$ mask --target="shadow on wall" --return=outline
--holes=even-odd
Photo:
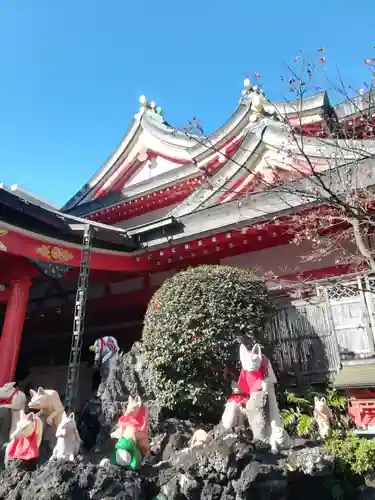
[[[300,301],[296,303],[283,301],[282,306],[278,306],[276,313],[269,323],[268,328],[272,347],[270,353],[274,368],[280,383],[287,385],[308,385],[312,383],[324,383],[328,381],[331,373],[337,368],[339,361],[338,352],[329,320],[327,304],[311,304]]]

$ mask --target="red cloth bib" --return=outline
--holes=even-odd
[[[146,456],[149,454],[148,433],[148,414],[146,409],[143,405],[139,408],[138,412],[132,415],[124,415],[119,418],[118,424],[125,428],[129,426],[133,427],[135,431],[135,437],[139,445],[142,455]],[[122,433],[124,432],[122,428]]]
[[[233,394],[228,398],[228,402],[235,402],[241,405],[241,406],[245,407],[248,400],[248,396],[243,394]]]
[[[109,340],[104,340],[104,338],[100,338],[99,340],[100,342],[100,357],[102,358],[104,353],[104,349],[107,347],[111,350],[114,355],[117,351],[117,348],[114,342],[111,338],[111,337],[107,339]]]
[[[28,461],[37,458],[39,455],[39,449],[37,435],[37,425],[35,422],[33,433],[28,437],[21,436],[20,438],[11,441],[8,447],[7,453],[10,458],[18,459]]]
[[[146,415],[144,410],[142,406],[137,413],[132,415],[128,415],[122,416],[119,419],[118,423],[122,425],[130,425],[134,427],[136,429],[140,431],[144,431],[146,429],[147,423]]]
[[[233,394],[228,398],[228,402],[234,401],[242,405],[242,406],[246,406],[247,401],[250,394],[254,392],[258,392],[262,390],[262,382],[266,377],[268,373],[268,362],[267,358],[263,357],[261,364],[259,369],[253,371],[241,370],[237,385],[238,389],[242,392],[239,394]]]
[[[16,387],[15,389],[9,398],[5,399],[0,398],[0,406],[3,405],[7,405],[12,404],[13,397],[18,393],[18,389]]]

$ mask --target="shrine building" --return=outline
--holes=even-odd
[[[0,293],[2,329],[0,339],[0,385],[14,379],[55,388],[63,393],[71,344],[73,315],[81,258],[84,227],[91,226],[90,271],[81,369],[82,393],[89,391],[91,354],[87,348],[98,337],[114,335],[123,350],[140,338],[144,314],[150,297],[166,278],[185,268],[206,263],[239,266],[277,275],[283,283],[291,283],[300,275],[317,282],[317,297],[324,291],[326,301],[320,308],[301,299],[282,303],[274,333],[279,348],[280,370],[300,376],[337,371],[340,361],[346,357],[372,358],[374,354],[375,310],[373,299],[361,287],[364,281],[375,288],[370,274],[354,274],[350,265],[339,265],[334,251],[319,261],[307,261],[303,258],[311,249],[308,240],[297,246],[292,241],[298,228],[290,219],[297,213],[315,208],[317,203],[297,194],[298,190],[280,190],[280,184],[306,187],[308,178],[297,179],[291,161],[305,161],[297,143],[291,142],[281,115],[305,138],[304,150],[317,168],[324,173],[338,148],[331,140],[333,127],[343,129],[370,153],[360,180],[367,188],[374,184],[375,163],[372,159],[375,149],[375,141],[366,138],[362,110],[369,110],[370,96],[333,106],[326,92],[305,99],[298,112],[294,103],[269,103],[258,90],[247,86],[237,108],[225,124],[208,137],[175,129],[166,122],[160,109],[142,97],[143,107],[135,116],[119,145],[100,169],[61,209],[16,186],[0,185]],[[339,179],[338,173],[353,161],[353,152],[344,148],[339,164],[326,175]],[[336,285],[329,286],[329,278],[343,276],[349,284],[342,293]],[[355,311],[349,320],[340,313],[343,301]],[[321,346],[330,353],[324,368],[319,354]],[[336,314],[324,316],[327,303]]]

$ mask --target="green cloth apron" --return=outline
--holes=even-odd
[[[114,450],[111,456],[110,461],[112,465],[117,465],[116,458],[116,450],[124,450],[128,452],[132,457],[130,462],[127,467],[131,470],[137,470],[141,465],[142,459],[142,455],[139,449],[137,442],[130,438],[125,438],[121,437],[117,442]]]

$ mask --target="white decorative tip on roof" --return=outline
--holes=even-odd
[[[145,95],[141,95],[139,99],[139,100],[142,105],[139,112],[135,116],[136,119],[139,119],[143,114],[146,110],[150,110],[154,111],[158,115],[162,116],[162,109],[159,105],[158,107],[155,101],[148,101],[148,100]]]

